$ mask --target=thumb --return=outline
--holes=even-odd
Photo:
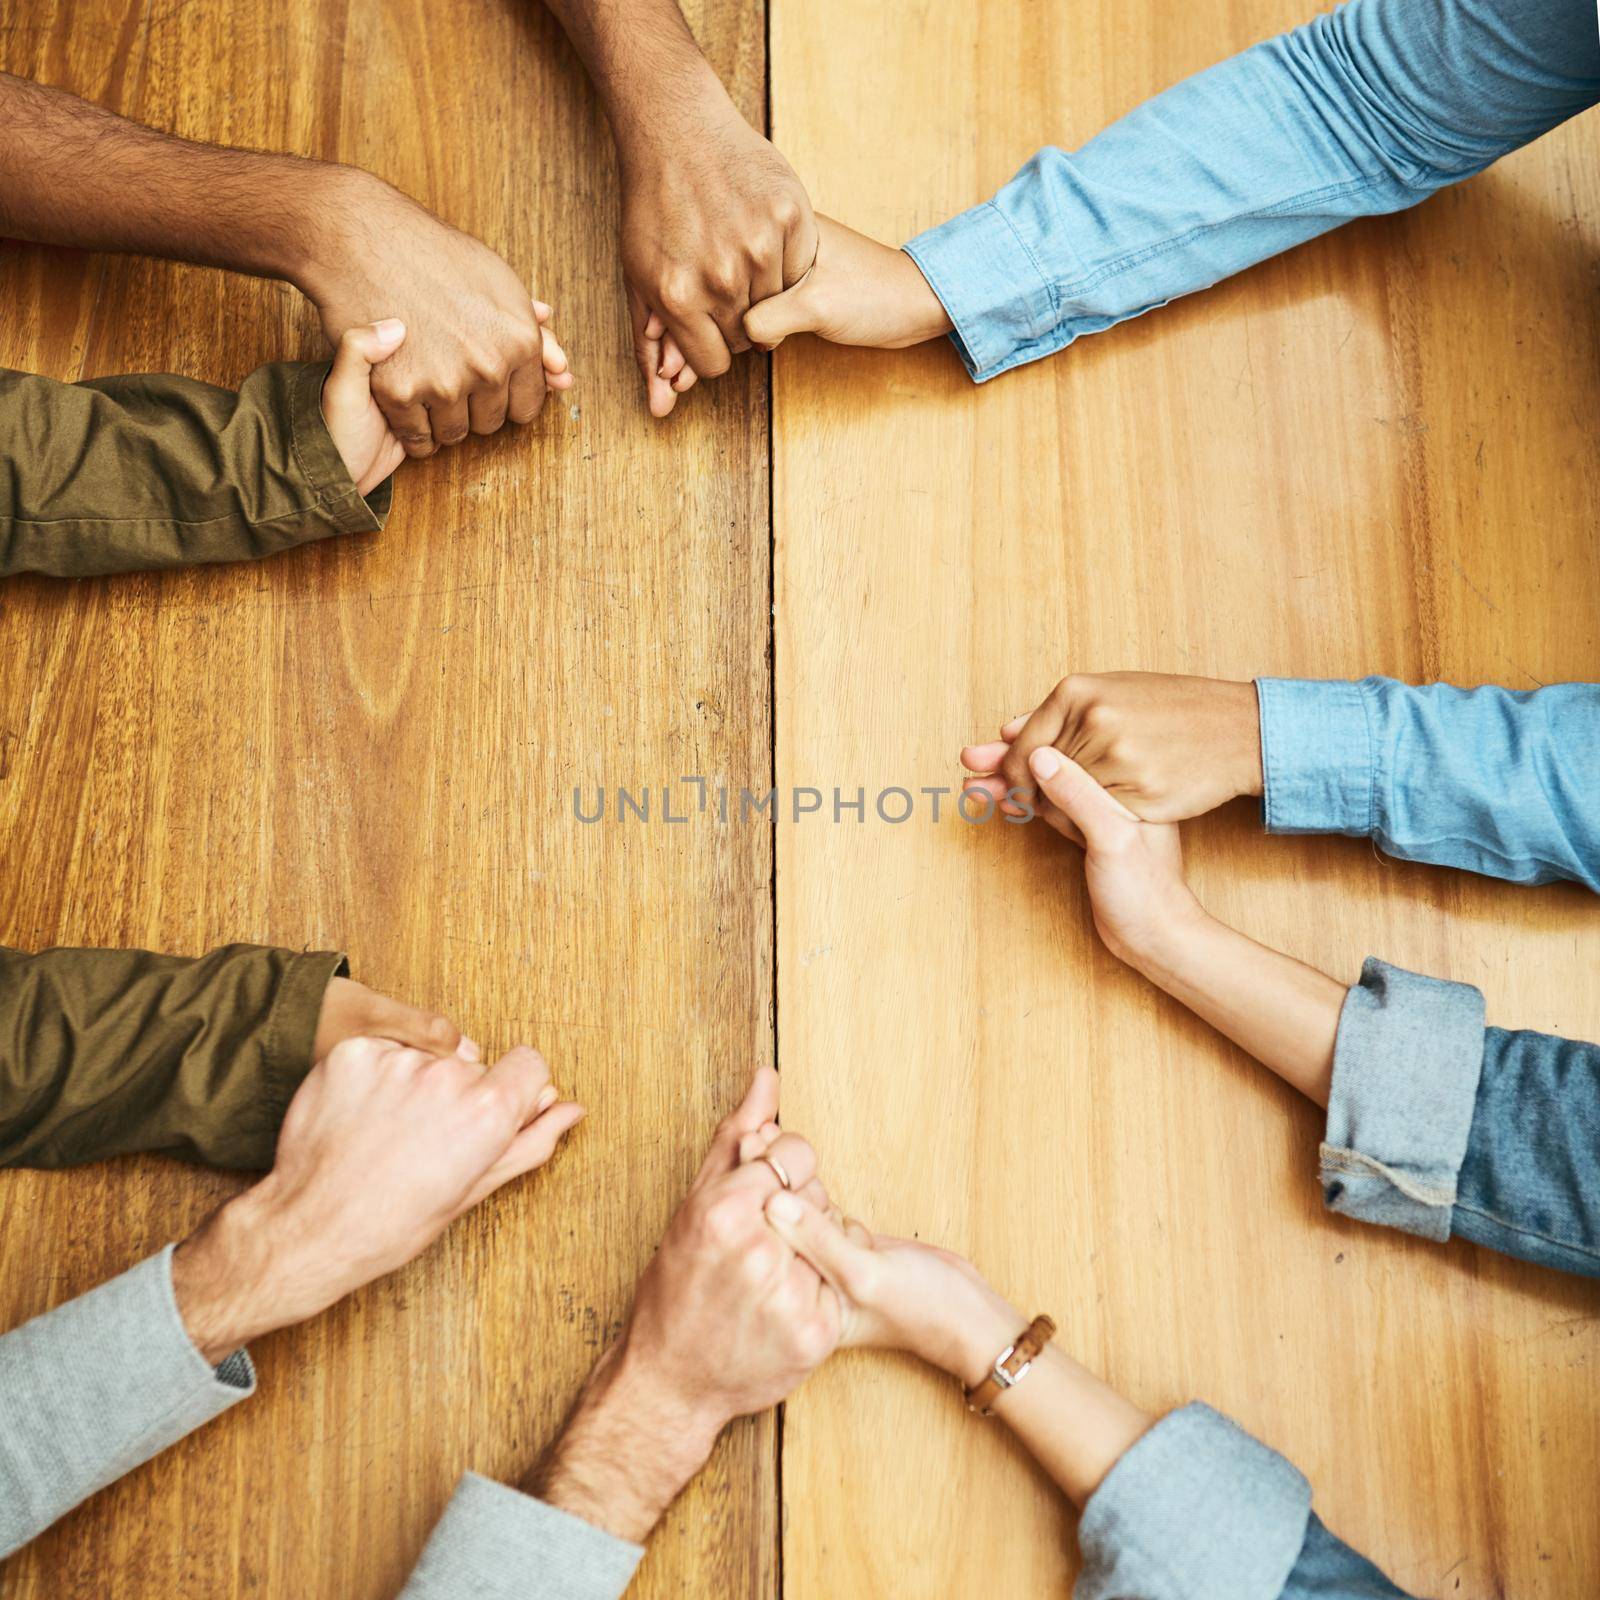
[[[389,358],[400,347],[406,335],[405,325],[397,319],[386,319],[373,324],[357,326],[346,330],[339,340],[332,366],[324,386],[324,399],[330,406],[365,405],[369,397],[372,367]]]
[[[745,333],[754,345],[770,350],[777,347],[790,334],[813,331],[818,323],[807,293],[809,274],[792,287],[753,306],[746,313],[743,320]]]
[[[1030,756],[1029,769],[1050,802],[1079,829],[1089,850],[1106,848],[1115,843],[1129,823],[1140,821],[1075,762],[1050,746],[1041,746]]]
[[[860,1261],[870,1251],[849,1238],[837,1221],[823,1211],[804,1203],[793,1193],[780,1189],[770,1197],[764,1210],[769,1226],[838,1293],[848,1306],[856,1301],[860,1282]]]

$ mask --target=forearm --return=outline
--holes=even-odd
[[[907,245],[950,312],[969,369],[981,380],[1217,281],[1358,216],[1399,210],[1472,173],[1593,102],[1600,85],[1594,18],[1569,0],[1438,0],[1356,0],[1240,54],[1147,100],[1073,153],[1047,146],[993,199]]]
[[[0,1558],[24,1544],[81,1501],[254,1391],[254,1373],[242,1350],[216,1368],[201,1355],[190,1338],[174,1295],[168,1251],[0,1338]]]
[[[133,951],[57,949],[31,954],[0,949],[0,1165],[55,1167],[137,1151],[156,1151],[202,1159],[216,1165],[259,1168],[269,1165],[285,1107],[312,1062],[312,1045],[327,982],[344,964],[336,952],[306,954],[241,944],[189,959]]]
[[[305,289],[314,275],[331,218],[364,185],[378,181],[354,169],[285,155],[233,149],[184,139],[129,121],[64,91],[0,73],[0,231],[14,238],[93,249],[154,255],[287,280]]]
[[[728,103],[727,92],[705,59],[675,0],[545,0],[584,62],[604,106],[623,159],[644,148],[679,119],[679,114],[708,99]]]
[[[621,1539],[643,1545],[662,1514],[706,1462],[721,1424],[669,1404],[632,1364],[625,1340],[609,1349],[596,1364],[562,1430],[522,1485],[527,1493]]]
[[[1487,686],[1467,690],[1444,684],[1413,686],[1378,676],[1355,682],[1263,678],[1257,682],[1267,827],[1278,833],[1333,832],[1371,837],[1389,854],[1527,883],[1569,878],[1600,892],[1600,684],[1570,683],[1522,692]]]
[[[320,412],[324,366],[276,362],[249,375],[237,392],[182,378],[155,374],[68,384],[29,374],[0,372],[0,577],[28,571],[71,577],[266,557],[319,538],[379,529],[393,494],[388,480],[361,496]]]
[[[1022,1382],[1000,1394],[992,1408],[993,1417],[1004,1423],[1069,1498],[1082,1509],[1119,1458],[1151,1427],[1153,1419],[1051,1342],[1034,1361]],[[1019,1312],[974,1331],[958,1378],[968,1389],[983,1380],[1001,1351],[1022,1331],[1028,1321]]]
[[[1324,1106],[1328,1105],[1339,1022],[1347,988],[1317,969],[1263,945],[1207,916],[1186,924],[1171,937],[1147,949],[1120,953],[1139,971],[1307,1097]]]

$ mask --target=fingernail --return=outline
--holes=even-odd
[[[463,1034],[458,1044],[456,1053],[464,1059],[476,1061],[481,1060],[481,1049],[475,1041]]]
[[[787,1191],[780,1190],[769,1200],[767,1209],[770,1217],[778,1222],[791,1223],[798,1221],[801,1210],[801,1203],[797,1197]]]
[[[404,323],[397,319],[385,319],[374,323],[374,331],[382,342],[397,342],[404,337],[406,331]]]
[[[537,1097],[535,1105],[536,1114],[541,1114],[552,1106],[558,1098],[558,1090],[553,1086],[546,1086]]]
[[[1029,762],[1030,768],[1035,775],[1042,780],[1050,780],[1061,768],[1061,757],[1053,748],[1046,746],[1035,750],[1030,757]]]

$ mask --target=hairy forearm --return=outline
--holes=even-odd
[[[729,104],[725,90],[705,59],[675,0],[545,0],[581,57],[602,100],[624,158],[632,146],[647,144],[680,121],[680,115],[709,99]]]
[[[704,1465],[721,1427],[715,1420],[686,1415],[669,1405],[630,1361],[625,1342],[611,1347],[595,1365],[560,1433],[522,1485],[526,1492],[618,1537],[641,1545],[675,1498]]]
[[[378,181],[354,169],[283,155],[233,149],[182,139],[124,119],[64,91],[0,73],[0,233],[36,242],[154,255],[265,276],[286,278],[303,288],[314,272],[319,238],[348,190]]]
[[[1266,947],[1211,918],[1205,916],[1186,928],[1169,948],[1129,954],[1131,962],[1150,979],[1310,1099],[1326,1107],[1330,1092],[1336,1034],[1347,989],[1333,978],[1293,958]]]

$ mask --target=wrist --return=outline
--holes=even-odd
[[[282,1323],[282,1316],[275,1314],[271,1252],[266,1233],[256,1214],[252,1191],[247,1191],[221,1207],[199,1230],[177,1248],[172,1259],[172,1284],[180,1316],[196,1350],[214,1367],[248,1342]]]
[[[623,171],[673,163],[678,145],[694,144],[697,155],[707,129],[734,123],[746,131],[752,131],[716,73],[690,40],[687,49],[667,45],[649,62],[647,70],[636,69],[627,83],[614,82],[601,92]]]
[[[1137,947],[1113,950],[1120,959],[1158,987],[1169,992],[1186,984],[1193,973],[1204,969],[1213,961],[1219,935],[1228,931],[1190,895],[1190,903],[1159,919]]]
[[[363,226],[398,194],[387,182],[360,168],[334,163],[307,162],[308,169],[282,229],[285,256],[278,274],[319,307],[332,297],[337,281],[347,273],[352,254],[366,247],[352,241],[353,230]]]
[[[546,1502],[632,1543],[643,1544],[656,1523],[708,1459],[724,1420],[680,1400],[629,1350],[626,1334],[599,1359],[561,1433],[524,1485],[529,1492]]]
[[[1249,681],[1230,683],[1229,688],[1234,700],[1237,723],[1236,758],[1233,764],[1232,786],[1236,795],[1260,797],[1264,792],[1264,769],[1259,700],[1255,682]]]
[[[957,1380],[965,1388],[972,1388],[990,1373],[998,1356],[1028,1325],[1029,1318],[984,1283],[976,1283],[970,1294],[945,1302],[948,1314],[916,1353]]]

